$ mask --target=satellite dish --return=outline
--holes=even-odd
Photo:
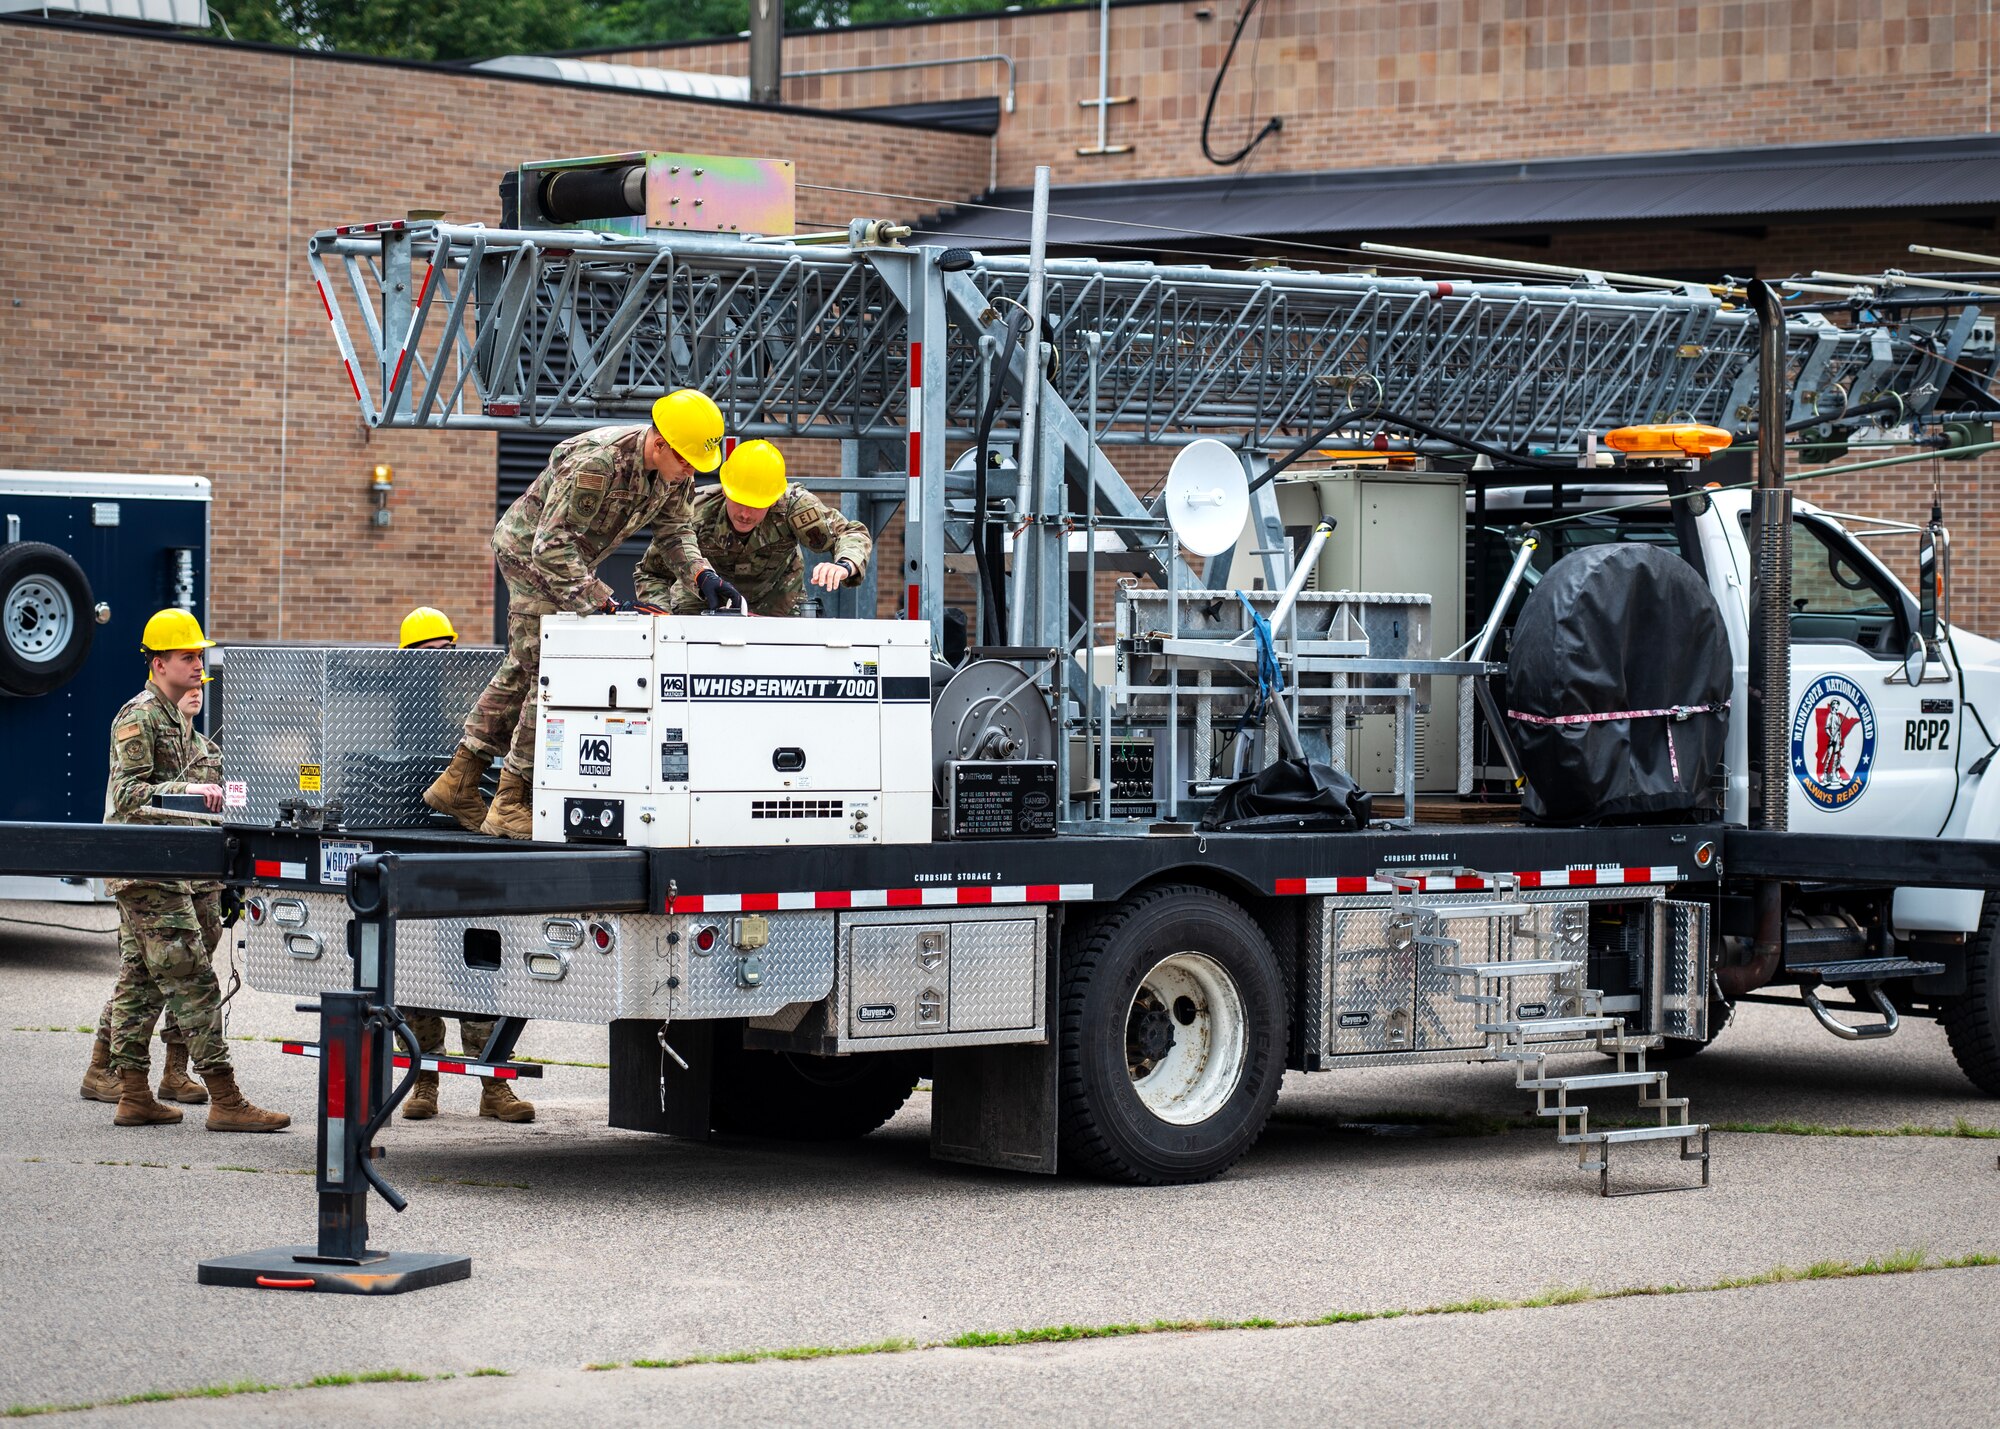
[[[1233,547],[1240,537],[1249,512],[1247,479],[1237,455],[1220,441],[1202,438],[1181,449],[1172,464],[1166,484],[1166,518],[1183,548],[1206,558]]]

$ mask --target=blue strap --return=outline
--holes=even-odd
[[[1273,636],[1269,622],[1252,604],[1245,593],[1239,590],[1237,593],[1245,609],[1258,647],[1257,674],[1258,690],[1256,708],[1259,714],[1270,695],[1284,691],[1284,676],[1276,655]]]

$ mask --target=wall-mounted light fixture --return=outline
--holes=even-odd
[[[372,469],[370,489],[373,506],[372,523],[379,527],[387,527],[391,521],[389,501],[394,488],[394,468],[386,463],[377,463]]]

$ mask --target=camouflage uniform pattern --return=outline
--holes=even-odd
[[[201,1074],[232,1070],[221,1030],[221,994],[210,958],[221,933],[219,884],[205,882],[118,880],[110,884],[120,911],[120,977],[110,1005],[110,1067],[115,1071],[147,1069],[147,1043],[162,1010],[185,1037],[192,1063]],[[114,715],[106,821],[120,823],[173,824],[174,816],[148,807],[155,794],[187,792],[194,784],[217,782],[221,767],[215,746],[151,683]]]
[[[446,1045],[446,1022],[443,1014],[426,1009],[404,1008],[403,1012],[424,1053],[434,1055],[444,1052]],[[491,1036],[495,1025],[495,1021],[458,1018],[461,1052],[469,1059],[476,1059],[483,1050]]]
[[[714,487],[699,494],[693,501],[693,528],[704,558],[744,596],[754,613],[765,616],[796,615],[805,597],[805,570],[800,547],[854,563],[857,578],[865,570],[873,545],[865,524],[846,517],[800,486],[792,485],[749,533],[739,533],[729,521],[723,491]],[[675,579],[668,600],[652,600],[682,614],[698,613],[706,608],[694,581]],[[643,602],[649,599],[649,574],[662,580],[666,573],[650,573],[643,562],[634,583]]]
[[[654,532],[640,569],[664,573],[664,583],[683,578],[692,586],[707,565],[691,528],[687,483],[673,483],[645,468],[644,448],[648,425],[600,428],[569,439],[555,447],[547,467],[500,519],[491,542],[508,593],[507,654],[491,682],[475,703],[464,727],[464,744],[490,759],[505,754],[508,767],[531,779],[536,722],[521,718],[538,685],[540,619],[548,613],[589,611],[601,607],[614,593],[594,572],[603,559],[641,529]]]
[[[119,934],[121,973],[112,997],[103,1007],[96,1034],[109,1042],[112,1035],[113,1007],[121,995],[129,996],[134,985],[128,968],[143,968],[144,961],[140,946],[121,910]],[[203,935],[203,941],[212,955],[222,933],[221,882],[199,881],[187,884]],[[198,753],[186,772],[188,784],[222,783],[221,752],[216,744],[197,730],[192,733]],[[185,1045],[187,1039],[168,1008],[160,1036],[164,1043]],[[132,886],[132,881],[119,881],[113,885],[113,891]]]

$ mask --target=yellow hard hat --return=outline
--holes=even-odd
[[[427,606],[413,609],[402,621],[399,636],[400,647],[406,649],[423,642],[445,637],[456,644],[458,635],[449,618],[441,611]]]
[[[178,608],[168,608],[155,613],[147,622],[142,633],[142,650],[155,654],[183,650],[201,650],[212,648],[216,643],[206,638],[198,621],[192,613]]]
[[[763,440],[753,440],[739,445],[722,466],[720,480],[724,493],[730,500],[747,507],[769,509],[784,495],[787,486],[785,461],[781,452],[773,443]]]
[[[714,472],[721,463],[725,423],[719,408],[708,396],[693,389],[685,388],[670,392],[656,401],[652,409],[652,423],[677,454],[700,473]]]

